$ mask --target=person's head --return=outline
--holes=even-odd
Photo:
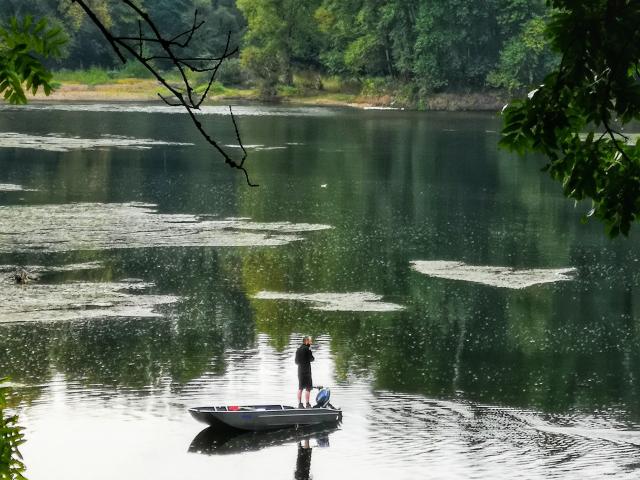
[[[311,336],[305,336],[303,339],[303,344],[307,345],[311,345],[313,344],[313,340]]]

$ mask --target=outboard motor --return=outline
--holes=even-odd
[[[325,407],[329,404],[330,396],[330,389],[328,388],[322,388],[318,393],[316,397],[316,404],[313,408],[321,408]]]

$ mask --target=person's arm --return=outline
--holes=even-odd
[[[308,352],[309,358],[309,362],[313,362],[314,361],[314,357],[311,349],[309,346]]]

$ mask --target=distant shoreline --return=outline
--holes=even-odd
[[[439,93],[431,95],[421,106],[399,106],[390,95],[378,97],[368,97],[359,95],[327,92],[314,92],[314,95],[289,95],[276,98],[275,103],[297,105],[326,106],[337,106],[366,109],[370,108],[439,111],[500,111],[507,101],[505,95],[495,92]],[[67,101],[104,102],[159,102],[158,91],[163,92],[155,80],[145,79],[124,79],[117,82],[93,85],[78,83],[64,82],[48,96],[41,94],[29,97],[29,101],[44,101],[63,102]],[[232,89],[229,94],[209,95],[208,103],[218,103],[230,101],[243,101],[262,102],[254,89]]]

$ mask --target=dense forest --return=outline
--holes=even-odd
[[[363,91],[379,92],[391,88],[398,94],[414,101],[434,92],[473,92],[499,89],[511,92],[523,89],[541,80],[557,60],[544,36],[545,24],[549,11],[542,0],[139,0],[159,26],[169,32],[179,32],[190,28],[195,10],[206,22],[194,44],[194,55],[210,55],[222,52],[228,31],[232,33],[232,43],[239,46],[239,56],[228,61],[220,73],[220,81],[226,85],[257,87],[266,96],[276,95],[278,87],[295,85],[320,90],[333,79]],[[16,0],[0,0],[0,7],[6,17],[32,15],[46,18],[62,27],[69,38],[63,57],[50,66],[55,69],[123,68],[91,21],[69,0],[42,0],[27,2]],[[121,33],[136,33],[137,24],[120,2],[112,0],[94,0],[93,7],[105,22]],[[144,73],[135,65],[128,65],[131,75]]]

